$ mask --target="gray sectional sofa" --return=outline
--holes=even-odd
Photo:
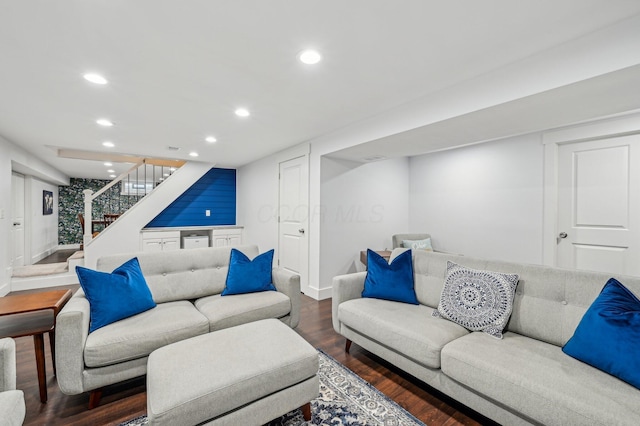
[[[483,415],[503,425],[535,424],[556,425],[640,425],[640,390],[608,374],[570,357],[560,349],[570,338],[585,312],[611,276],[607,274],[487,260],[414,250],[413,259],[415,288],[419,305],[361,297],[366,273],[362,272],[335,277],[333,281],[333,326],[337,332],[364,348]],[[443,287],[446,267],[449,260],[469,268],[516,274],[520,276],[511,317],[501,341],[482,332],[471,332],[452,322],[431,315],[437,307]],[[618,280],[634,293],[640,296],[640,278],[617,276]],[[391,259],[404,250],[395,249]]]
[[[90,408],[98,404],[102,387],[146,374],[148,355],[160,347],[195,336],[257,320],[275,318],[294,328],[298,325],[300,305],[300,277],[281,268],[273,268],[272,279],[277,290],[220,297],[225,285],[231,248],[220,247],[108,256],[98,259],[97,270],[110,272],[136,255],[157,307],[116,322],[89,333],[90,305],[82,289],[78,290],[58,315],[56,329],[56,354],[57,380],[62,392],[71,395],[91,391]],[[257,246],[236,247],[251,259],[258,254]]]

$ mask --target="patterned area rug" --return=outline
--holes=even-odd
[[[361,378],[351,371],[323,352],[319,350],[319,370],[320,392],[319,397],[311,402],[312,410],[312,418],[310,422],[305,422],[301,410],[297,409],[269,423],[268,426],[303,426],[314,425],[339,426],[343,425],[356,426],[371,426],[375,425],[384,426],[419,426],[424,424]],[[120,426],[142,426],[147,424],[146,415],[121,424]]]

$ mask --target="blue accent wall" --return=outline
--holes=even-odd
[[[195,226],[230,225],[236,225],[236,169],[229,169],[213,168],[202,177],[149,223],[146,227],[172,227]],[[211,215],[207,217],[204,212],[210,209]]]

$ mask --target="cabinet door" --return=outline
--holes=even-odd
[[[162,246],[163,246],[162,250],[165,251],[176,250],[180,249],[179,239],[177,238],[164,238]]]
[[[142,250],[146,252],[157,252],[162,251],[163,242],[161,238],[153,238],[151,239],[143,239],[143,245]]]
[[[234,247],[236,247],[242,245],[242,239],[240,234],[230,234],[228,237],[228,245]]]
[[[213,241],[212,246],[215,247],[224,247],[228,245],[228,239],[226,235],[214,235],[213,237]]]

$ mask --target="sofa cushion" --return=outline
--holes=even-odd
[[[224,289],[221,294],[224,296],[238,294],[266,291],[277,291],[272,282],[272,269],[274,250],[270,250],[251,259],[238,250],[231,248],[229,267]]]
[[[442,351],[442,372],[483,396],[492,400],[531,419],[536,423],[552,425],[582,424],[587,425],[636,424],[640,414],[640,391],[618,379],[565,355],[560,347],[510,332],[505,333],[503,340],[494,339],[483,333],[475,332],[447,344]]]
[[[148,356],[154,350],[169,344],[208,332],[209,326],[207,319],[189,301],[178,301],[158,304],[155,308],[129,318],[121,320],[95,331],[87,337],[84,352],[84,359],[86,367],[100,367]]]
[[[605,285],[602,291],[584,315],[573,336],[562,349],[566,354],[615,376],[640,389],[640,302],[636,296],[615,279],[611,277]]]
[[[502,331],[506,326],[513,308],[514,295],[518,280],[518,275],[471,269],[449,261],[447,267],[444,286],[437,310],[432,314],[455,322],[472,331],[482,331],[496,338],[502,338]]]
[[[218,330],[246,323],[263,319],[276,318],[282,318],[289,314],[291,310],[291,302],[288,296],[282,293],[275,291],[267,291],[265,292],[251,293],[226,296],[215,295],[202,298],[195,301],[196,308],[208,319],[210,331]]]
[[[398,255],[389,263],[381,256],[368,248],[367,253],[367,259],[368,269],[364,284],[364,289],[362,292],[362,297],[396,301],[417,305],[418,303],[414,288],[414,279],[411,252],[407,251]]]
[[[338,308],[338,318],[344,325],[393,350],[400,353],[418,363],[431,368],[440,368],[440,352],[445,345],[455,339],[468,334],[466,329],[452,322],[436,319],[431,316],[433,309],[422,305],[412,305],[391,301],[364,298],[350,300],[340,304]]]
[[[141,270],[138,259],[134,257],[116,268],[110,273],[91,270],[80,266],[76,266],[76,272],[81,286],[90,304],[90,333],[98,329],[114,322],[143,312],[156,306]]]
[[[227,275],[231,247],[211,247],[185,250],[176,250],[164,252],[142,252],[137,254],[140,266],[156,303],[185,300],[193,300],[198,298],[220,293],[224,288]],[[121,254],[100,257],[97,262],[97,269],[110,271],[128,259],[132,255]],[[258,247],[254,245],[235,247],[251,258],[258,254]]]

